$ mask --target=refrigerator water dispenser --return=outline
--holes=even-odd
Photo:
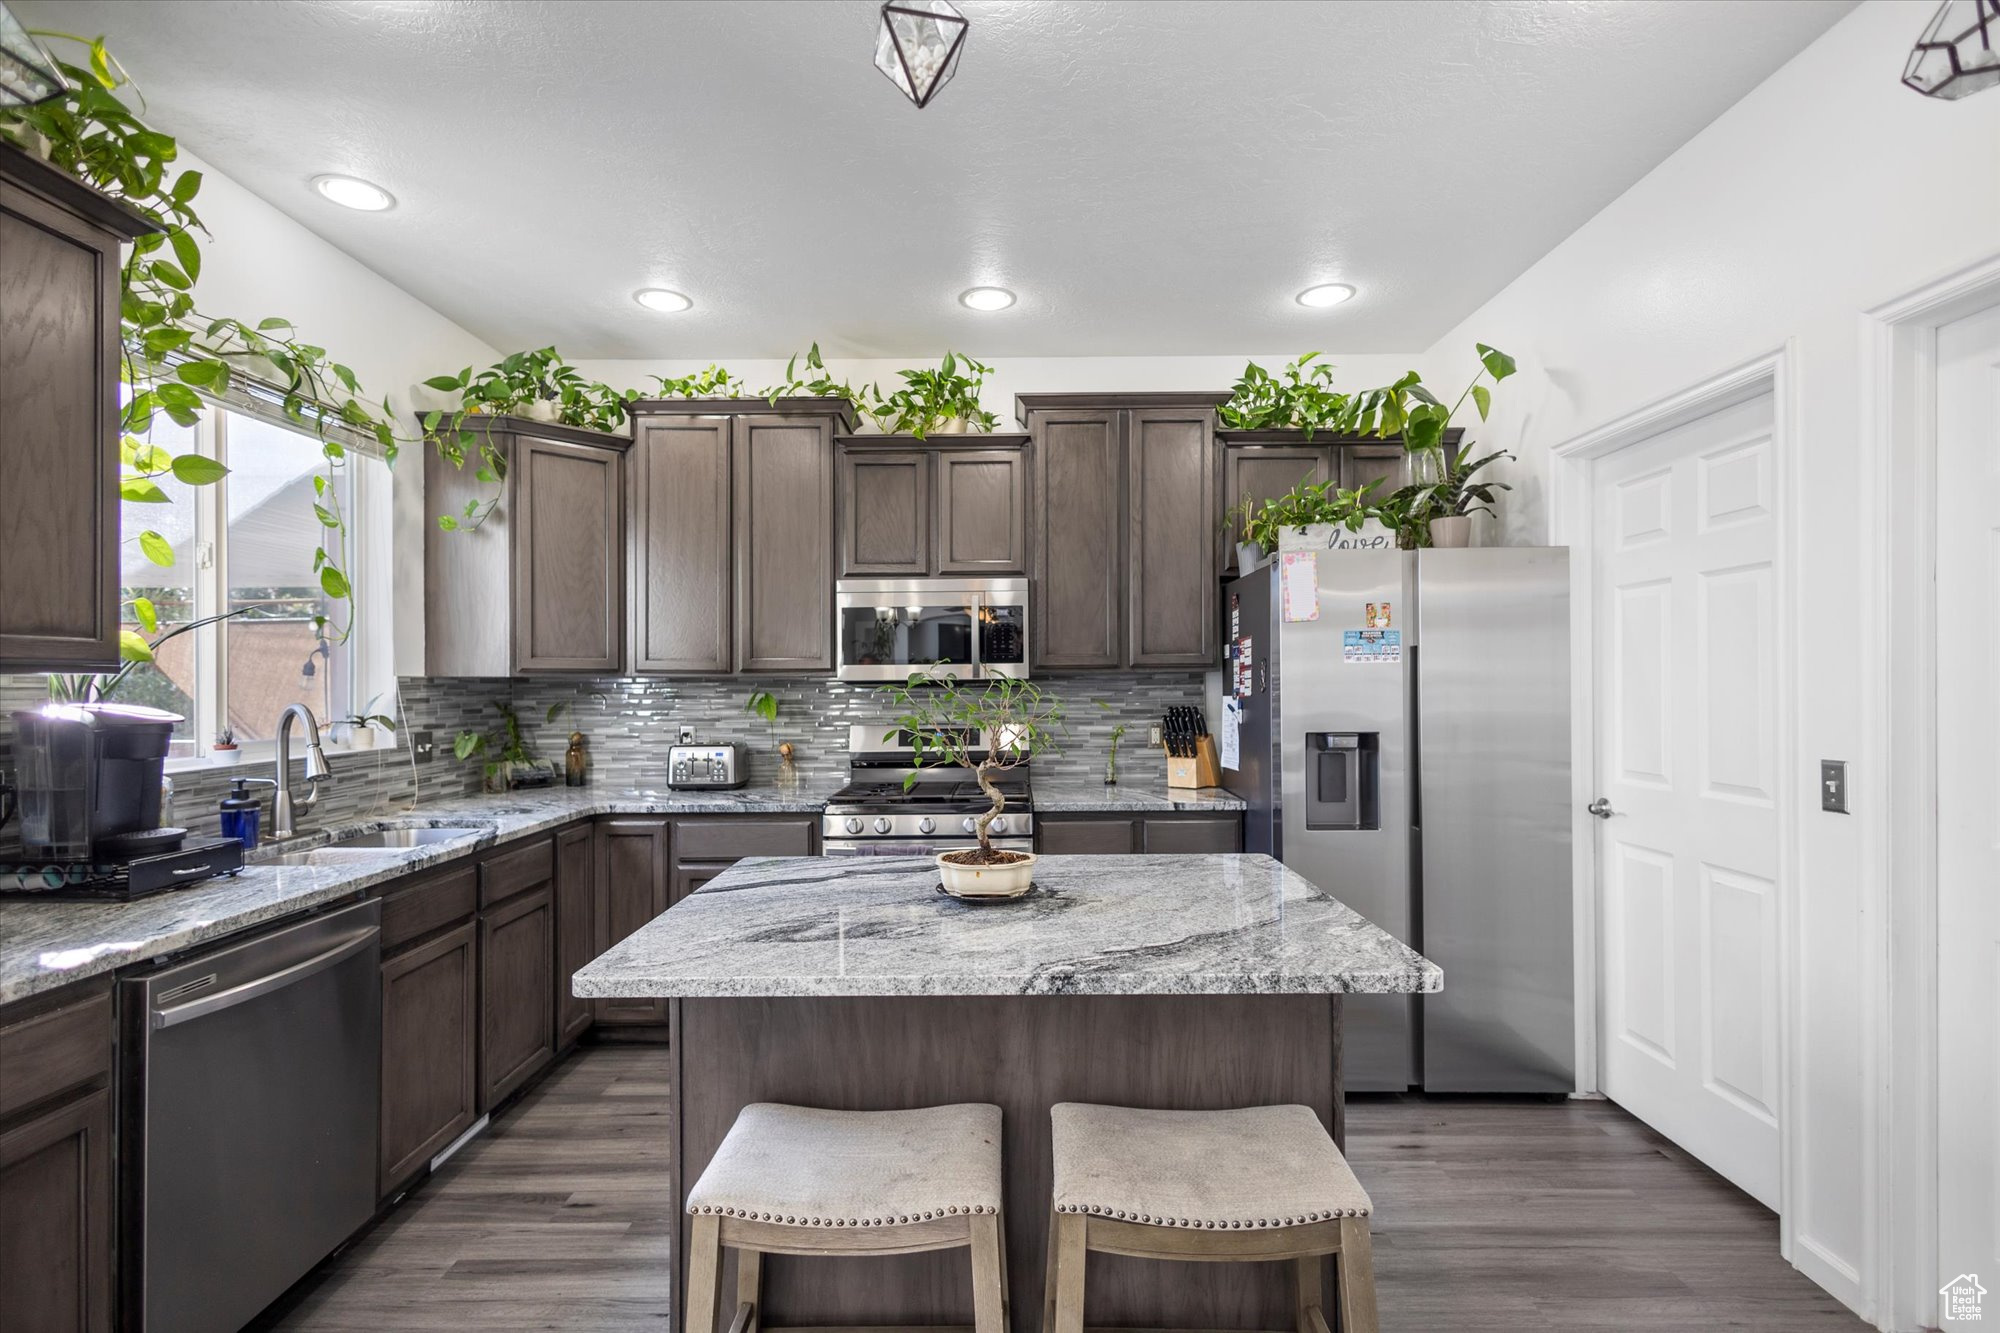
[[[1379,732],[1312,732],[1305,735],[1305,748],[1308,764],[1306,827],[1311,830],[1379,830]]]

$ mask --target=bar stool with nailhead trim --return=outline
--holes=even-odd
[[[837,1256],[887,1255],[966,1247],[970,1254],[975,1333],[1005,1333],[1006,1291],[1001,1163],[1001,1110],[994,1105],[966,1104],[881,1112],[848,1112],[761,1103],[744,1107],[688,1197],[691,1231],[686,1304],[688,1333],[714,1333],[724,1247],[738,1251],[738,1284],[731,1333],[756,1333],[760,1324],[762,1255]]]
[[[1328,1333],[1321,1279],[1323,1258],[1336,1255],[1342,1333],[1379,1333],[1369,1227],[1372,1203],[1316,1115],[1307,1106],[1273,1106],[1221,1111],[1162,1111],[1067,1103],[1052,1107],[1053,1202],[1046,1285],[1044,1333],[1083,1333],[1086,1254],[1093,1251],[1153,1259],[1213,1262],[1293,1261],[1298,1333]]]

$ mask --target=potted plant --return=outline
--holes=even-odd
[[[1234,537],[1237,567],[1240,574],[1247,574],[1262,563],[1267,550],[1258,536],[1262,531],[1259,525],[1260,510],[1253,499],[1246,495],[1225,513],[1221,526],[1222,535]]]
[[[1440,480],[1445,470],[1444,436],[1454,417],[1469,399],[1483,422],[1490,413],[1491,389],[1484,381],[1490,376],[1495,385],[1517,372],[1515,359],[1483,343],[1475,345],[1480,368],[1449,409],[1422,383],[1419,374],[1412,370],[1390,385],[1354,395],[1341,415],[1341,429],[1353,434],[1401,435],[1411,458],[1411,474],[1416,485],[1430,485]]]
[[[1319,352],[1309,352],[1286,366],[1277,377],[1251,361],[1234,386],[1231,399],[1218,408],[1218,423],[1227,430],[1299,429],[1309,442],[1317,429],[1337,428],[1350,402],[1349,395],[1331,388],[1332,364],[1318,361]]]
[[[961,434],[973,427],[988,432],[998,427],[999,418],[981,407],[983,380],[993,369],[969,357],[947,351],[939,367],[899,370],[905,385],[865,409],[885,433],[907,433],[921,440],[929,434]]]
[[[804,356],[805,377],[798,375],[800,357],[796,354],[788,361],[783,380],[765,391],[765,396],[774,407],[784,397],[812,397],[845,399],[860,411],[873,415],[871,404],[879,404],[882,399],[877,385],[857,387],[845,381],[835,380],[825,368],[818,345],[815,341]]]
[[[652,376],[658,386],[657,397],[666,399],[679,398],[697,399],[706,398],[745,398],[753,396],[747,383],[718,365],[711,364],[701,371],[678,377]]]
[[[232,728],[225,726],[217,731],[210,753],[213,762],[221,764],[237,764],[240,760],[240,749]]]
[[[1505,451],[1498,451],[1475,460],[1459,460],[1448,465],[1438,481],[1428,486],[1405,488],[1416,493],[1412,498],[1412,507],[1421,507],[1429,545],[1441,548],[1462,548],[1471,545],[1472,514],[1479,512],[1493,513],[1497,500],[1494,492],[1512,489],[1506,482],[1476,480],[1476,473],[1501,458],[1512,460],[1513,455]]]
[[[376,726],[393,734],[397,728],[395,721],[386,715],[366,711],[373,708],[381,696],[371,698],[361,711],[339,718],[328,724],[322,724],[324,729],[341,728],[341,734],[338,738],[343,744],[354,749],[373,748],[376,743]]]
[[[1388,545],[1388,533],[1368,534],[1370,524],[1383,525],[1383,511],[1372,498],[1379,478],[1354,488],[1339,488],[1332,482],[1302,482],[1285,495],[1268,501],[1251,522],[1251,537],[1275,550],[1285,544],[1285,533],[1298,533],[1298,546],[1316,548],[1336,545],[1340,531],[1353,535],[1361,545]]]
[[[1005,794],[992,780],[995,774],[1056,750],[1064,728],[1061,700],[1026,680],[1000,678],[972,684],[925,671],[913,673],[905,684],[881,687],[899,711],[886,734],[906,733],[911,739],[914,769],[905,781],[906,788],[916,783],[918,770],[926,765],[951,764],[970,768],[992,806],[975,820],[978,848],[938,854],[937,860],[945,890],[957,896],[1017,896],[1028,891],[1036,858],[1032,853],[997,850],[991,845],[990,826],[1006,809]]]
[[[527,745],[516,710],[509,701],[494,701],[493,705],[500,719],[493,729],[485,733],[469,730],[459,732],[454,741],[454,754],[461,762],[483,755],[483,790],[492,793],[506,792],[517,781],[518,770],[546,768],[553,775],[553,767],[536,759]],[[545,721],[551,724],[571,706],[566,701],[549,706]]]

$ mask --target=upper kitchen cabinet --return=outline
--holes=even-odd
[[[1219,461],[1214,432],[1214,409],[1227,395],[1208,393],[1038,394],[1017,397],[1017,415],[1029,427],[1032,461],[1030,552],[1036,611],[1036,666],[1052,669],[1131,668],[1199,669],[1212,665],[1217,653],[1214,570],[1208,555],[1216,523]]]
[[[1308,442],[1298,429],[1217,432],[1223,446],[1222,512],[1231,513],[1242,498],[1249,497],[1256,507],[1285,494],[1298,485],[1330,482],[1341,489],[1353,489],[1377,481],[1373,496],[1385,497],[1410,482],[1409,456],[1399,438],[1333,436],[1321,433]],[[1217,570],[1226,570],[1234,564],[1234,543],[1242,536],[1234,524],[1220,537]],[[1455,457],[1463,429],[1455,428],[1446,432],[1445,443],[1448,455]]]
[[[905,436],[864,436],[840,440],[837,485],[840,576],[1020,575],[1027,572],[1025,435],[1012,434],[923,441]]]
[[[641,672],[684,673],[823,671],[832,669],[835,435],[853,429],[854,411],[843,399],[804,398],[778,400],[644,400],[631,404],[635,426],[631,495],[632,669]]]
[[[495,487],[476,478],[477,453],[469,447],[463,469],[426,450],[426,506],[431,513],[461,515],[459,531],[430,530],[426,544],[426,664],[431,675],[492,677],[555,672],[617,672],[624,665],[624,469],[628,438],[508,416],[468,417],[465,427],[483,435],[507,463],[497,505],[486,511]],[[462,518],[468,503],[486,513],[482,522]]]
[[[156,228],[137,214],[37,159],[0,143],[0,401],[0,672],[113,670],[120,664],[119,350],[121,245]]]

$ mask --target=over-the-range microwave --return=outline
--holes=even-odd
[[[1029,659],[1028,582],[1025,578],[890,578],[845,578],[836,583],[837,675],[839,679],[868,682],[903,681],[916,669],[963,679],[1027,676]]]

